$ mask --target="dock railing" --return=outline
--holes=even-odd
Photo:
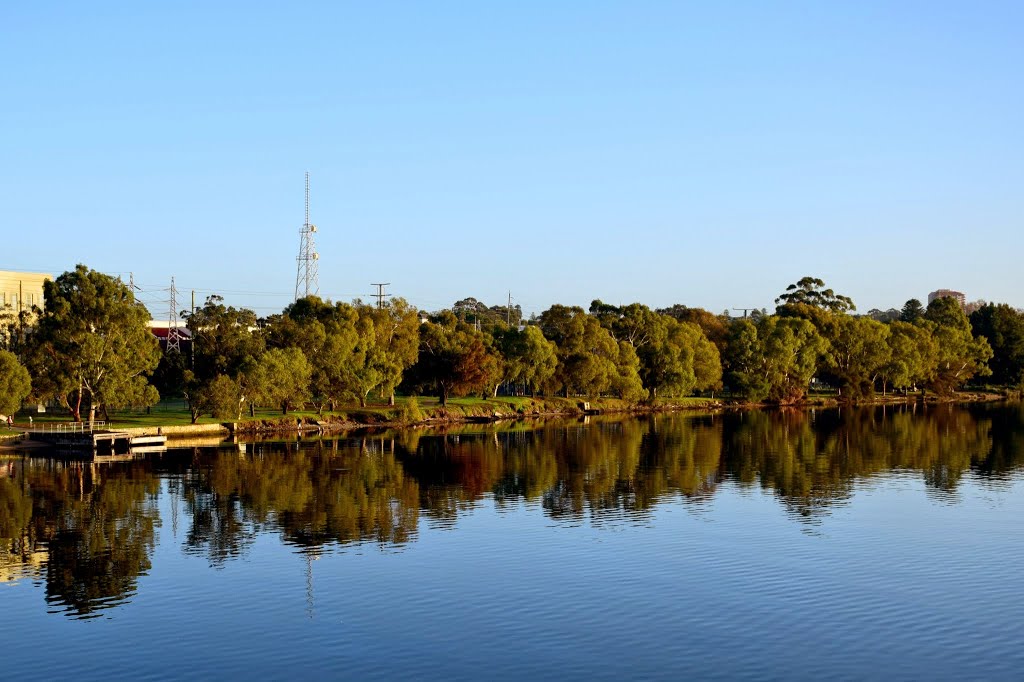
[[[74,434],[87,434],[106,429],[107,425],[105,421],[95,421],[90,424],[89,422],[46,422],[34,424],[25,430],[31,433]]]

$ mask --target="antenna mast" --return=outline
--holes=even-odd
[[[300,231],[300,246],[297,258],[297,270],[295,290],[295,299],[319,294],[318,275],[318,261],[319,255],[316,251],[314,236],[317,230],[316,225],[311,224],[309,218],[309,175],[308,170],[305,174],[305,221]]]

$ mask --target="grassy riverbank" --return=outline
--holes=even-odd
[[[443,407],[437,397],[398,397],[395,405],[369,402],[366,406],[344,406],[334,411],[294,410],[284,415],[280,409],[257,408],[254,415],[246,411],[237,422],[227,422],[240,432],[292,431],[305,428],[315,428],[338,431],[367,427],[397,427],[421,424],[455,423],[551,416],[575,416],[586,413],[646,413],[662,411],[689,410],[705,411],[725,408],[754,409],[771,405],[730,402],[700,397],[661,399],[652,402],[634,403],[613,398],[603,398],[586,401],[580,398],[536,397],[454,398]],[[111,411],[106,427],[123,429],[184,427],[192,425],[191,416],[184,401],[167,400],[146,410]],[[989,391],[955,393],[951,396],[921,395],[877,395],[872,398],[857,400],[854,404],[894,404],[926,400],[930,402],[970,402],[1003,400],[1007,396]],[[16,415],[17,426],[35,425],[70,422],[72,417],[60,409],[42,413],[25,410]],[[829,407],[846,404],[833,393],[813,393],[795,407]],[[200,425],[218,425],[226,421],[205,414],[196,423]],[[20,429],[0,429],[0,438],[20,435]]]
[[[246,410],[236,423],[241,430],[251,426],[270,428],[294,428],[298,425],[364,426],[413,424],[421,422],[464,421],[487,419],[505,419],[534,416],[576,415],[585,412],[581,407],[585,401],[589,410],[604,412],[639,412],[682,409],[708,409],[721,405],[718,401],[705,398],[684,398],[637,404],[612,398],[587,401],[554,397],[539,398],[535,397],[451,398],[444,407],[436,397],[398,397],[395,405],[369,403],[365,406],[345,406],[333,411],[293,410],[286,415],[279,409],[257,408],[253,416]],[[183,401],[163,401],[147,410],[110,411],[107,426],[114,428],[166,427],[192,425],[191,415]],[[66,412],[52,409],[46,413],[24,410],[15,417],[19,426],[34,425],[70,422],[72,417]],[[221,424],[224,420],[205,415],[198,420],[197,424]]]

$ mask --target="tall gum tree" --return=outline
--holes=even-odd
[[[382,395],[387,397],[389,405],[394,405],[396,388],[402,381],[404,373],[417,361],[419,350],[420,317],[418,311],[402,298],[395,298],[378,308],[364,305],[357,306],[360,317],[365,316],[372,320],[373,342],[368,361],[371,365],[363,375],[367,377],[377,374]]]
[[[245,383],[240,380],[245,369],[252,366],[264,352],[265,346],[263,335],[259,333],[256,315],[252,310],[224,305],[222,297],[214,295],[207,298],[204,306],[186,316],[187,324],[193,339],[192,369],[186,372],[185,395],[188,402],[193,423],[197,421],[200,414],[210,409],[209,396],[223,391],[213,391],[214,383],[219,377],[224,376],[236,382],[241,392],[239,399],[240,403],[250,400]],[[227,385],[220,381],[221,387]]]
[[[446,406],[449,398],[453,396],[461,396],[480,391],[488,387],[499,370],[497,357],[488,350],[484,334],[471,326],[458,320],[451,311],[444,311],[434,319],[424,324],[419,336],[420,344],[417,363],[410,370],[410,381],[422,387],[434,387],[438,392],[441,406]]]
[[[975,376],[987,376],[992,373],[987,364],[994,354],[985,336],[973,336],[971,325],[959,302],[952,298],[942,297],[931,301],[926,311],[924,325],[930,327],[939,350],[936,372],[929,382],[929,387],[938,393],[949,394]]]
[[[841,395],[847,398],[853,398],[872,394],[875,382],[891,359],[892,348],[889,343],[890,330],[889,326],[867,317],[853,317],[846,315],[837,316],[838,332],[831,341],[827,357],[828,365],[834,375],[839,380]]]
[[[610,331],[602,326],[598,318],[585,312],[582,308],[555,305],[541,314],[539,322],[544,336],[556,343],[558,364],[550,383],[566,397],[577,395],[599,396],[610,388],[624,365],[620,364],[620,348]]]
[[[775,299],[775,303],[781,307],[793,304],[801,304],[823,309],[835,313],[848,313],[856,310],[853,300],[848,296],[837,294],[830,288],[826,288],[823,280],[813,277],[805,276],[795,283],[788,286],[785,292]],[[776,311],[781,315],[781,311]]]
[[[530,324],[521,330],[513,328],[500,328],[494,332],[494,344],[502,359],[501,367],[503,371],[500,379],[501,383],[521,386],[531,393],[553,376],[557,366],[556,347],[554,343],[545,338],[539,327]]]
[[[31,364],[39,398],[55,398],[81,422],[82,401],[87,400],[90,424],[95,420],[96,412],[107,407],[142,406],[154,404],[160,397],[147,380],[159,362],[161,353],[158,342],[147,326],[150,315],[128,287],[114,278],[79,265],[75,269],[44,283],[44,309],[32,335]]]
[[[987,339],[993,351],[993,356],[989,363],[992,373],[992,381],[997,384],[1012,386],[1024,386],[1024,314],[1005,304],[988,304],[981,307],[970,315],[970,322],[974,336],[982,336]]]
[[[738,320],[733,324],[725,362],[728,372],[728,384],[734,392],[754,402],[766,400],[783,404],[799,401],[806,393],[809,383],[829,346],[811,322],[803,319],[774,316],[765,316],[756,323],[747,319]]]
[[[895,389],[908,390],[930,380],[934,375],[937,368],[939,351],[937,342],[932,334],[932,330],[918,324],[898,320],[890,323],[888,343],[890,350],[889,359],[882,368],[881,373],[883,394],[886,390],[886,384],[890,384]]]

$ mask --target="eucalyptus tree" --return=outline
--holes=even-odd
[[[19,317],[16,311],[9,305],[0,306],[0,350],[4,350],[15,352],[20,350],[18,341],[20,337],[19,332],[21,327]]]
[[[528,392],[533,393],[553,376],[557,368],[557,346],[551,341],[545,338],[539,327],[529,324],[521,330],[512,328],[497,329],[494,334],[495,347],[501,358],[501,378],[495,386],[495,392],[500,384],[522,385]]]
[[[394,390],[402,381],[404,373],[417,361],[419,351],[420,317],[419,312],[402,298],[396,298],[379,307],[357,304],[358,312],[361,320],[364,316],[372,321],[373,340],[372,347],[367,349],[367,353],[373,353],[368,361],[372,369],[367,375],[375,373],[380,376],[376,386],[380,387],[382,394],[387,397],[390,405],[394,405]]]
[[[268,349],[246,372],[246,379],[251,392],[251,402],[274,405],[280,408],[285,416],[293,405],[300,405],[309,398],[309,387],[312,369],[302,350],[294,346],[282,349]]]
[[[278,348],[299,348],[310,364],[310,398],[319,412],[346,399],[358,398],[364,406],[366,394],[380,382],[380,374],[374,369],[367,371],[372,362],[375,339],[372,320],[353,306],[343,303],[331,304],[314,297],[306,297],[287,307],[283,313],[269,320],[267,339],[268,345]],[[367,378],[372,379],[367,386]]]
[[[654,327],[647,343],[638,349],[640,360],[640,376],[652,399],[660,394],[670,396],[685,396],[696,390],[715,389],[721,384],[722,372],[719,351],[696,324],[678,321],[672,317],[658,315],[657,323]]]
[[[500,371],[497,357],[488,350],[485,335],[470,325],[458,320],[451,311],[443,311],[434,319],[423,324],[419,334],[419,346],[418,359],[409,372],[409,382],[420,388],[437,390],[441,406],[446,406],[450,397],[466,395],[480,391],[491,385]]]
[[[679,304],[675,304],[671,307],[656,310],[659,314],[667,315],[681,322],[686,322],[695,324],[702,330],[704,334],[717,348],[720,352],[724,350],[728,342],[729,332],[729,317],[727,313],[715,314],[705,309],[697,307],[689,307]]]
[[[158,342],[147,326],[150,316],[145,307],[136,300],[131,289],[117,279],[80,265],[44,285],[44,309],[32,333],[29,359],[36,395],[41,399],[57,399],[80,422],[83,398],[88,402],[90,423],[94,420],[97,411],[112,407],[152,405],[159,400],[159,395],[147,380],[158,364],[161,355]]]
[[[1024,314],[1005,304],[987,304],[974,311],[969,317],[974,336],[984,336],[992,348],[993,355],[989,363],[992,373],[992,381],[1000,385],[1021,386],[1024,382]]]
[[[885,393],[887,384],[898,390],[906,390],[923,384],[931,379],[937,368],[939,351],[937,342],[930,328],[898,320],[890,323],[888,342],[890,349],[889,359],[883,366],[881,370],[882,388]]]
[[[936,372],[929,382],[929,388],[939,393],[949,393],[976,376],[989,376],[991,372],[987,363],[993,356],[992,348],[985,337],[973,335],[970,323],[958,301],[948,296],[932,300],[926,311],[924,325],[930,329],[937,343],[939,351]]]
[[[875,382],[891,358],[892,349],[888,342],[890,331],[888,325],[867,317],[853,317],[841,314],[838,318],[838,333],[830,342],[827,358],[827,363],[833,374],[839,380],[841,395],[853,398],[872,394]]]
[[[629,369],[626,365],[620,362],[620,348],[609,330],[605,329],[595,316],[587,314],[582,308],[554,305],[540,315],[539,324],[544,336],[556,343],[558,364],[557,368],[549,383],[553,389],[559,391],[566,397],[573,395],[599,396],[610,388],[620,369]]]
[[[844,313],[855,311],[856,307],[850,297],[836,293],[830,288],[825,288],[824,280],[807,276],[802,278],[797,282],[788,286],[785,292],[775,299],[775,303],[780,306],[793,305],[806,305],[827,310],[834,313]]]
[[[765,316],[755,323],[747,319],[738,320],[733,323],[726,355],[727,383],[734,392],[754,402],[767,400],[780,403],[793,403],[803,398],[828,346],[813,324],[804,319],[775,316]]]
[[[620,343],[625,343],[636,352],[638,361],[635,365],[635,372],[641,380],[642,389],[637,390],[632,381],[633,365],[625,351],[618,364],[620,376],[612,384],[625,388],[614,391],[621,396],[628,395],[634,399],[644,395],[655,398],[659,395],[685,396],[697,389],[716,388],[721,381],[721,368],[718,350],[709,340],[697,324],[680,321],[675,317],[653,311],[643,304],[635,303],[620,307],[610,306],[596,299],[591,305],[590,312]]]
[[[22,403],[29,395],[31,391],[31,379],[28,371],[18,360],[17,356],[7,350],[0,350],[0,415],[11,415],[19,409]]]
[[[212,411],[215,396],[222,396],[227,385],[224,381],[214,384],[221,376],[235,382],[239,392],[238,398],[239,404],[251,399],[251,394],[245,381],[244,371],[254,365],[265,349],[265,340],[258,327],[256,314],[251,310],[224,305],[222,297],[213,295],[207,298],[204,306],[184,315],[192,338],[191,368],[185,374],[185,395],[194,424],[203,412]]]
[[[645,399],[650,393],[645,388],[639,374],[640,368],[640,360],[633,345],[621,340],[617,342],[618,352],[614,360],[615,372],[612,376],[609,389],[612,394],[623,400],[635,402]]]

